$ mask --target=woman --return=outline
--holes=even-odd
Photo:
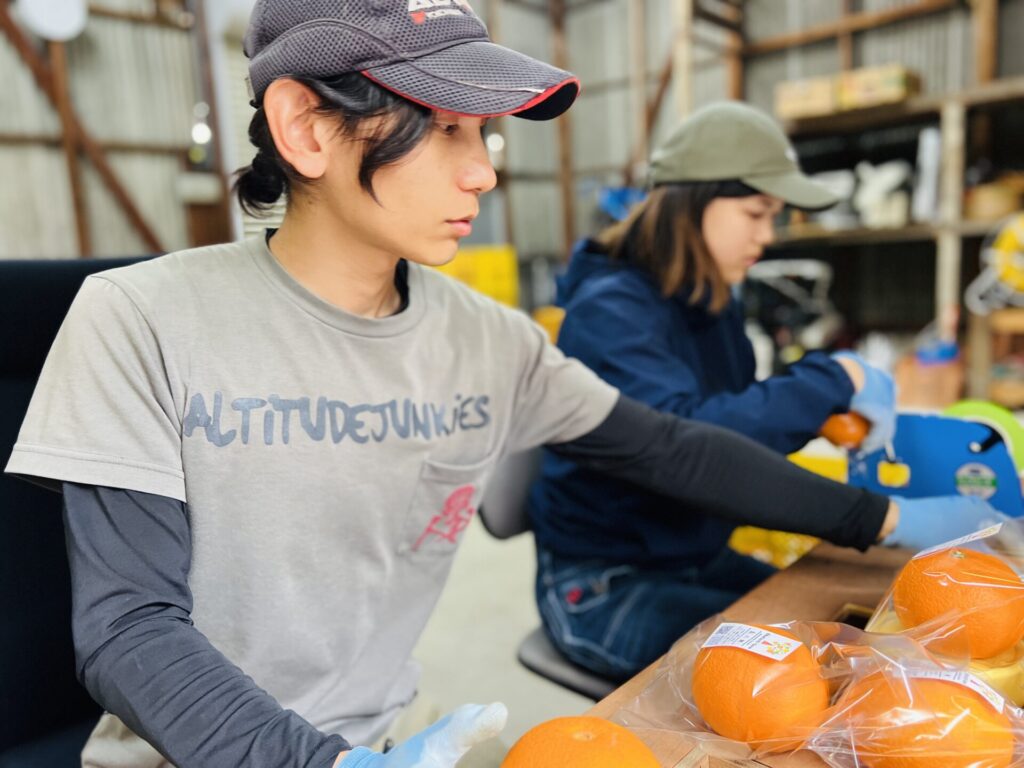
[[[744,332],[744,313],[734,291],[774,238],[774,220],[786,204],[809,210],[830,207],[837,199],[801,173],[788,140],[771,118],[743,103],[725,102],[706,107],[683,122],[652,157],[650,195],[621,222],[578,247],[559,286],[559,302],[566,310],[557,345],[625,394],[663,412],[732,429],[782,454],[795,451],[816,436],[829,415],[855,410],[873,423],[863,447],[874,451],[893,437],[895,392],[890,377],[851,354],[810,353],[784,374],[757,382],[752,347]],[[723,609],[772,573],[773,569],[726,546],[735,523],[698,509],[581,466],[572,460],[547,451],[541,477],[530,498],[538,552],[537,600],[549,637],[569,658],[599,674],[621,680],[645,667],[697,622]],[[738,485],[748,483],[758,468],[736,464],[724,468]],[[932,506],[938,514],[969,501],[900,502],[909,507]],[[806,522],[792,517],[781,528],[806,533]]]
[[[427,268],[451,260],[495,178],[481,133],[487,117],[505,113],[546,120],[568,109],[579,87],[573,76],[494,45],[466,3],[258,1],[246,40],[256,113],[249,132],[259,154],[236,185],[242,205],[259,210],[286,196],[288,209],[280,229],[237,243],[187,251],[91,277],[83,286],[53,347],[7,470],[58,485],[64,493],[78,676],[107,712],[86,746],[82,765],[98,768],[243,765],[264,768],[452,768],[467,749],[501,730],[505,708],[465,706],[384,753],[383,744],[416,694],[418,672],[410,654],[443,586],[458,543],[500,454],[553,442],[565,454],[733,519],[752,516],[767,524],[827,507],[817,528],[844,544],[864,548],[899,526],[905,516],[889,499],[815,478],[741,437],[659,414],[633,402],[551,347],[529,321]],[[702,462],[735,460],[759,467],[762,479],[739,491],[713,477],[697,480]]]

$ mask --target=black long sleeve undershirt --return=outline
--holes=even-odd
[[[686,503],[687,507],[740,524],[813,535],[840,545],[864,550],[876,542],[890,503],[886,497],[828,480],[798,467],[784,457],[739,434],[700,422],[685,420],[656,410],[622,395],[606,420],[592,432],[568,443],[547,446],[552,450],[590,469],[606,473]]]
[[[191,622],[192,596],[187,580],[191,559],[190,528],[186,506],[176,499],[133,491],[63,483],[65,528],[72,580],[72,620],[78,677],[93,698],[156,748],[173,764],[193,768],[248,765],[254,768],[329,768],[349,745],[342,737],[323,734],[295,713],[282,707],[239,668],[230,663]]]
[[[342,737],[325,735],[293,712],[286,710],[220,653],[191,623],[192,598],[187,579],[191,562],[191,535],[187,506],[174,499],[134,491],[64,483],[65,520],[73,589],[73,620],[78,674],[91,695],[175,764],[195,768],[243,765],[259,768],[328,768],[348,744]],[[665,415],[622,396],[607,419],[589,434],[552,448],[567,457],[685,502],[687,506],[737,522],[818,535],[833,542],[863,549],[875,541],[887,508],[887,499],[814,476],[750,440],[718,428]]]

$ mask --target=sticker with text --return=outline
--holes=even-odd
[[[914,670],[907,673],[908,677],[915,679],[931,679],[948,681],[965,687],[977,693],[990,703],[997,712],[1002,713],[1005,706],[1005,701],[999,693],[985,683],[967,672],[950,670]]]
[[[918,552],[913,559],[917,559],[946,549],[970,542],[980,540],[994,535],[1000,532],[1003,525],[1004,524],[1000,523],[974,533]]]
[[[760,628],[738,623],[722,623],[703,644],[702,648],[721,647],[733,647],[749,651],[774,660],[784,660],[803,644],[800,641]]]

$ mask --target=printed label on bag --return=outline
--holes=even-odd
[[[1002,713],[1005,706],[1005,701],[999,693],[982,681],[967,672],[947,670],[916,670],[907,672],[908,677],[915,679],[932,679],[948,681],[970,689],[977,693],[987,700],[997,712]]]
[[[775,660],[784,660],[803,644],[799,641],[759,628],[737,623],[722,623],[703,644],[702,648],[721,647],[733,647],[753,652],[761,656]]]
[[[960,538],[929,548],[921,551],[916,554],[913,559],[917,559],[946,549],[970,542],[980,540],[994,535],[1000,532],[1003,525],[1004,524],[1000,523]]]

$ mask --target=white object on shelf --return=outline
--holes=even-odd
[[[941,133],[938,127],[928,127],[921,131],[918,138],[917,175],[913,193],[912,208],[912,220],[919,222],[933,222],[939,219],[939,204],[938,200],[941,162]]]

